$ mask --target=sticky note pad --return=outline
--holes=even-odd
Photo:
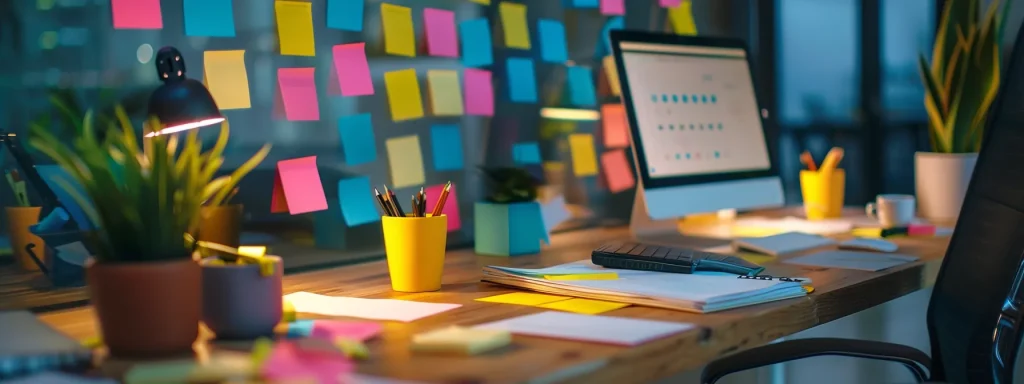
[[[568,297],[535,293],[521,292],[516,292],[512,293],[504,294],[476,299],[474,300],[478,301],[496,303],[521,305],[534,306],[569,299]]]
[[[183,0],[183,6],[185,33],[188,36],[219,37],[236,37],[233,13],[233,0]]]
[[[570,94],[570,103],[576,106],[587,107],[594,107],[597,103],[596,92],[593,81],[591,68],[579,66],[572,66],[567,68],[568,72],[568,86]]]
[[[613,193],[621,192],[629,189],[635,186],[635,180],[632,169],[625,154],[625,151],[621,149],[611,151],[601,154],[601,165],[609,191]]]
[[[377,209],[377,203],[374,199],[373,190],[368,177],[363,176],[338,180],[338,197],[343,218],[346,224],[351,227],[380,221],[380,214]]]
[[[537,83],[532,59],[512,57],[507,59],[507,71],[508,87],[510,91],[510,100],[514,102],[529,103],[537,103]]]
[[[538,22],[538,28],[540,39],[541,53],[541,57],[543,61],[555,63],[563,63],[568,60],[567,45],[565,30],[563,23],[559,21],[550,19],[540,19]]]
[[[113,27],[116,29],[162,29],[162,15],[161,11],[160,0],[111,0],[111,5],[113,17]]]
[[[469,0],[472,2],[483,5],[490,5],[492,1],[488,0]]]
[[[530,164],[541,164],[541,157],[539,145],[535,142],[527,142],[525,143],[518,143],[514,144],[512,149],[513,157],[513,162],[517,164],[521,164],[525,165]]]
[[[441,213],[447,216],[447,231],[450,232],[461,229],[461,220],[457,192],[457,186],[453,183],[450,189]],[[427,196],[427,204],[428,210],[432,211],[442,193],[444,185],[442,184],[427,187],[424,192]]]
[[[407,69],[405,70],[393,71],[385,73],[385,83],[387,91],[392,120],[396,122],[420,118],[424,116],[424,112],[421,97],[421,93],[415,69]]]
[[[425,184],[425,176],[422,156],[420,144],[418,136],[414,135],[409,135],[388,139],[386,142],[391,175],[394,188],[401,188]]]
[[[464,103],[462,95],[462,90],[459,81],[458,72],[453,70],[428,70],[427,75],[429,102],[432,112],[436,116],[461,116],[464,112]]]
[[[334,68],[339,87],[343,96],[349,96],[374,95],[374,88],[365,52],[365,43],[351,43],[347,44],[335,45],[332,50],[334,63]]]
[[[315,68],[278,68],[278,83],[285,114],[288,121],[315,121],[319,120],[318,100],[314,76]]]
[[[441,171],[452,170],[459,170],[463,169],[463,142],[459,125],[444,124],[431,126],[431,137],[434,166],[435,170]]]
[[[510,332],[503,330],[496,330],[476,329],[454,326],[415,335],[412,341],[411,350],[422,353],[445,353],[465,355],[474,355],[506,346],[511,343],[512,338]]]
[[[315,56],[315,47],[311,6],[311,2],[276,0],[275,9],[281,55],[302,56]]]
[[[571,299],[559,301],[537,305],[538,307],[568,312],[583,314],[594,315],[629,306],[629,304],[604,301],[579,298],[571,298]]]
[[[366,113],[348,116],[345,116],[338,119],[338,128],[346,165],[352,166],[375,162],[377,159],[377,149],[371,114]]]
[[[621,86],[619,80],[619,76],[616,63],[613,56],[608,55],[602,60],[603,70],[607,79],[610,90],[613,96],[619,96],[621,93]]]
[[[671,7],[675,7],[681,4],[682,0],[659,0],[659,6],[667,8]]]
[[[504,34],[504,40],[507,47],[527,50],[531,48],[529,32],[526,15],[527,11],[526,5],[506,1],[502,1],[499,6],[499,10]]]
[[[461,40],[462,61],[463,65],[470,67],[477,67],[489,65],[493,64],[493,48],[491,40],[491,30],[489,21],[485,18],[479,18],[464,21],[459,24],[459,32]]]
[[[277,165],[277,171],[271,205],[271,212],[282,212],[287,209],[292,215],[316,211],[326,210],[328,206],[316,164],[316,155],[295,159],[279,161]]]
[[[571,154],[573,170],[576,176],[589,176],[597,174],[597,163],[593,137],[591,134],[578,133],[569,135],[569,143]]]
[[[364,6],[364,0],[327,0],[327,27],[337,29],[349,31],[358,32],[363,30]]]
[[[691,36],[697,34],[697,30],[692,12],[692,3],[689,1],[682,1],[677,7],[668,8],[668,17],[673,30],[678,35],[687,35]]]
[[[599,0],[571,0],[573,7],[578,8],[598,8],[599,4]]]
[[[625,109],[622,104],[604,104],[601,108],[603,142],[605,147],[610,148],[619,148],[628,147],[629,143],[629,135]]]
[[[432,56],[453,57],[458,57],[458,39],[456,29],[454,12],[450,11],[430,8],[423,9],[424,25],[424,32],[426,40],[428,54]]]
[[[219,109],[223,110],[251,108],[249,86],[244,58],[245,50],[231,50],[229,51],[205,51],[203,61],[203,78]]]
[[[463,95],[465,102],[465,113],[468,115],[485,116],[494,116],[494,95],[491,71],[468,68],[464,70],[463,87],[464,90]]]
[[[416,57],[415,37],[411,9],[407,7],[398,6],[386,3],[381,3],[381,15],[385,38],[385,49],[388,54],[410,57]]]
[[[372,322],[358,322],[327,320],[320,319],[315,321],[312,329],[311,336],[315,338],[321,338],[333,341],[338,338],[348,339],[358,341],[366,341],[378,335],[382,330],[381,324]]]
[[[600,5],[600,10],[602,14],[609,15],[625,15],[625,7],[624,0],[601,0]]]

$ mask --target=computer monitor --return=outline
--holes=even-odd
[[[783,190],[764,129],[769,114],[758,104],[747,51],[742,40],[680,36],[618,30],[611,33],[612,46],[620,81],[623,102],[626,110],[639,182],[636,205],[642,205],[650,219],[661,220],[728,209],[744,210],[784,205]]]

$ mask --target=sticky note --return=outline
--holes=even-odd
[[[625,15],[625,7],[624,0],[601,0],[600,5],[600,10],[602,14],[609,15]]]
[[[367,113],[345,116],[338,119],[338,129],[344,155],[346,165],[353,166],[375,162],[377,159],[377,147],[372,122],[372,115]]]
[[[278,68],[278,82],[286,118],[290,121],[319,121],[319,111],[314,74],[315,68]]]
[[[458,39],[456,29],[454,12],[450,11],[431,8],[426,8],[423,10],[424,24],[424,32],[426,40],[428,54],[432,56],[453,57],[458,57]]]
[[[614,30],[620,30],[625,28],[625,19],[621,16],[616,16],[608,19],[605,23],[601,30],[595,50],[595,59],[599,59],[611,53],[611,44],[610,33]]]
[[[513,157],[513,162],[517,164],[521,164],[525,165],[530,164],[541,164],[541,157],[539,145],[535,142],[527,142],[525,143],[518,143],[514,144],[512,149]]]
[[[602,124],[602,130],[604,146],[608,148],[622,148],[629,146],[629,138],[628,125],[626,120],[625,107],[621,104],[607,104],[601,106]]]
[[[492,72],[485,70],[468,68],[464,70],[463,86],[464,88],[463,96],[466,104],[465,111],[466,115],[487,116],[493,116],[494,112],[494,97],[492,79]]]
[[[457,186],[453,183],[450,189],[441,213],[447,216],[447,228],[448,232],[456,231],[461,229],[461,219],[457,194]],[[442,184],[427,187],[424,192],[427,196],[427,204],[428,210],[432,211],[442,193],[444,185]]]
[[[303,213],[326,210],[328,206],[316,163],[316,155],[295,159],[279,161],[277,165],[277,171],[271,205],[271,212],[282,212],[287,209],[293,215]]]
[[[677,7],[668,8],[668,17],[673,30],[678,35],[686,35],[691,36],[697,34],[697,30],[693,16],[692,9],[692,3],[689,1],[682,1]]]
[[[183,0],[183,6],[185,33],[188,36],[219,37],[236,37],[232,0]]]
[[[111,0],[111,5],[113,17],[113,25],[115,29],[162,29],[162,15],[161,11],[160,0]]]
[[[573,171],[576,176],[589,176],[597,174],[597,163],[593,137],[591,134],[580,133],[569,135],[569,143],[572,161]]]
[[[490,25],[488,19],[484,18],[478,18],[464,21],[459,24],[459,32],[461,40],[462,64],[468,67],[479,67],[493,64],[493,50]]]
[[[327,0],[327,27],[337,29],[356,32],[363,31],[364,5],[364,0]]]
[[[275,9],[281,55],[300,56],[315,56],[315,47],[311,6],[311,2],[276,0]]]
[[[249,86],[244,58],[245,50],[230,50],[228,51],[205,51],[203,61],[203,78],[219,109],[223,110],[251,108]]]
[[[461,116],[464,112],[464,104],[461,87],[459,83],[459,79],[458,72],[453,70],[428,70],[427,75],[429,102],[434,116]]]
[[[483,5],[490,5],[492,1],[488,0],[469,0],[472,2]]]
[[[565,28],[562,22],[550,19],[540,19],[538,22],[538,29],[540,38],[541,56],[543,61],[555,63],[563,63],[568,60],[567,45],[565,32]]]
[[[529,103],[537,103],[537,84],[533,61],[526,58],[511,57],[507,59],[507,72],[508,86],[510,93],[510,100],[514,102]]]
[[[478,301],[496,303],[522,305],[533,306],[570,299],[568,297],[544,294],[523,292],[515,292],[513,293],[503,294],[489,297],[474,299]]]
[[[659,5],[664,8],[675,7],[679,6],[682,1],[683,0],[659,0]]]
[[[314,320],[302,319],[304,320],[297,320],[289,324],[288,325],[287,330],[286,337],[291,338],[302,338],[310,336],[311,333],[314,326]]]
[[[635,186],[635,180],[632,169],[625,154],[625,150],[620,149],[606,152],[601,155],[601,165],[609,191],[613,193],[621,192],[629,189]]]
[[[388,139],[386,145],[393,187],[397,189],[412,186],[421,185],[425,183],[425,176],[422,156],[419,138],[416,134]]]
[[[572,66],[567,68],[568,72],[568,86],[570,94],[570,103],[576,106],[587,107],[594,107],[597,103],[596,92],[593,81],[591,68],[579,66]]]
[[[572,6],[576,8],[598,8],[599,4],[599,0],[572,0]]]
[[[621,86],[619,80],[619,76],[616,63],[614,57],[609,55],[604,58],[602,62],[603,64],[603,68],[612,96],[621,96]]]
[[[381,15],[385,38],[385,49],[388,54],[410,57],[416,57],[415,37],[411,9],[407,7],[398,6],[386,3],[381,3]]]
[[[380,214],[377,208],[377,203],[374,199],[373,190],[368,177],[363,176],[338,180],[338,197],[343,218],[346,224],[351,227],[380,221]]]
[[[441,171],[452,170],[459,170],[463,169],[463,143],[461,135],[461,129],[458,125],[444,124],[439,125],[435,125],[431,127],[431,137],[434,166],[435,170]]]
[[[396,122],[420,118],[424,116],[424,112],[421,97],[421,93],[415,69],[407,69],[405,70],[393,71],[385,73],[385,83],[387,91],[392,120]]]
[[[583,314],[594,315],[629,306],[629,304],[578,298],[570,299],[537,305],[538,307],[568,312]]]
[[[526,5],[506,1],[502,1],[499,6],[499,10],[504,34],[504,40],[507,47],[510,48],[524,49],[529,50],[531,46],[529,32],[526,15],[527,11]]]
[[[422,353],[439,353],[465,355],[474,355],[510,345],[512,339],[510,331],[495,329],[478,329],[453,326],[445,328],[415,335],[411,344],[411,350]]]
[[[365,52],[365,43],[351,43],[347,44],[335,45],[332,50],[334,63],[334,68],[339,87],[343,96],[351,96],[372,95],[375,93],[371,76]]]
[[[561,281],[596,280],[618,280],[618,273],[596,273],[594,274],[573,274],[551,275],[542,275],[545,280]]]
[[[312,337],[333,340],[337,338],[342,338],[360,341],[365,341],[377,336],[382,330],[381,323],[367,322],[338,321],[332,320],[318,319],[314,323],[311,335]]]
[[[239,246],[237,249],[239,255],[255,257],[262,257],[266,255],[267,250],[267,246]]]
[[[307,352],[294,343],[288,342],[277,342],[269,356],[260,369],[260,376],[272,382],[299,382],[304,380],[308,382],[323,383],[338,382],[340,376],[352,372],[355,368],[355,364],[347,359],[340,358],[336,355],[317,351]]]

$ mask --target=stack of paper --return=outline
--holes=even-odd
[[[696,274],[682,274],[627,270],[612,270],[602,268],[586,260],[528,272],[521,269],[492,266],[484,267],[482,281],[553,294],[627,303],[700,313],[706,313],[791,298],[805,296],[806,292],[800,283],[768,280],[744,279],[736,275],[712,272],[700,272]],[[570,275],[617,273],[619,279],[609,280],[552,280],[542,277],[555,272]],[[538,277],[537,271],[543,271]]]

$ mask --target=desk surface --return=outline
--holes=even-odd
[[[482,266],[489,265],[540,267],[588,258],[592,249],[602,242],[628,238],[626,228],[585,230],[553,236],[553,244],[538,255],[511,258],[479,256],[468,250],[448,252],[442,290],[438,292],[410,294],[391,292],[385,261],[285,276],[285,292],[308,291],[322,294],[377,298],[399,298],[419,301],[463,304],[458,309],[410,323],[386,322],[383,335],[370,342],[372,357],[359,365],[359,371],[366,374],[430,382],[488,383],[495,382],[598,382],[636,382],[656,379],[699,367],[720,355],[765,344],[782,337],[846,316],[934,284],[949,238],[904,238],[895,240],[900,246],[900,252],[920,256],[919,262],[879,272],[807,268],[783,264],[768,264],[766,274],[812,277],[816,291],[809,296],[703,315],[635,306],[608,312],[604,315],[693,323],[699,325],[697,329],[632,348],[520,336],[515,336],[513,347],[476,357],[449,357],[414,355],[409,352],[408,343],[413,334],[449,325],[472,325],[543,311],[532,307],[478,302],[474,299],[512,291],[503,287],[479,282]],[[85,338],[98,334],[91,309],[87,307],[42,315],[42,319],[74,337]]]

